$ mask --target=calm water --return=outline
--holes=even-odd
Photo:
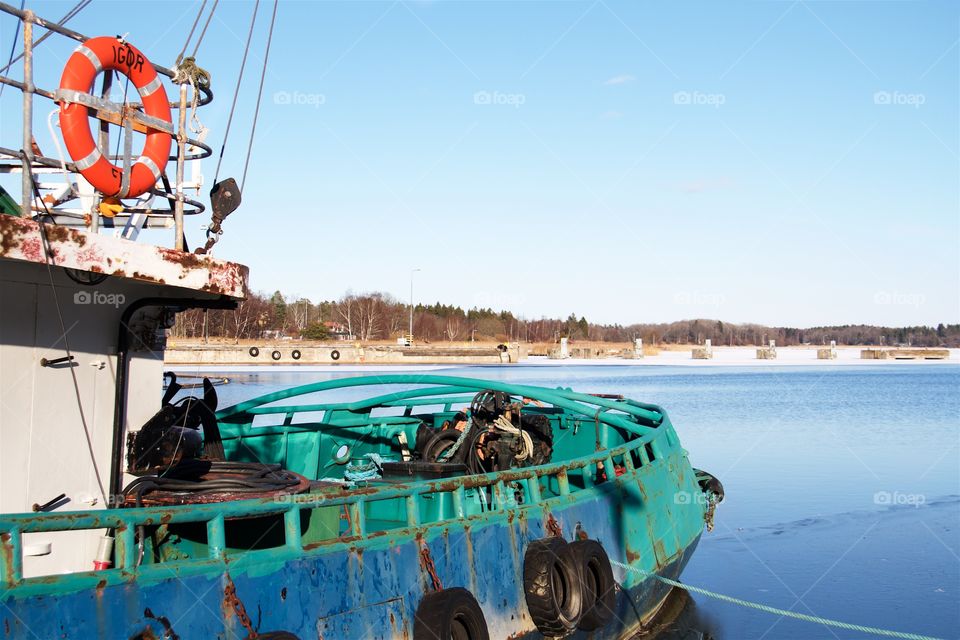
[[[441,373],[553,386],[569,386],[579,391],[619,393],[666,407],[694,465],[716,474],[725,485],[727,500],[718,508],[715,531],[705,536],[682,578],[688,583],[752,601],[854,623],[949,638],[960,638],[960,368],[952,365],[895,365],[885,366],[722,368],[578,366],[533,366],[449,368]],[[722,639],[785,638],[862,638],[871,636],[785,619],[696,595],[686,613],[687,623],[707,636]],[[293,385],[357,374],[323,371],[271,372],[230,373],[231,384],[219,387],[222,406]]]

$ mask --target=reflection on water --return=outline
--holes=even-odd
[[[634,636],[630,640],[714,640],[718,637],[710,630],[713,628],[706,613],[698,607],[696,600],[686,591],[674,588],[671,592],[661,611],[645,631]]]
[[[713,472],[724,484],[727,497],[717,510],[715,531],[705,535],[681,578],[686,583],[755,602],[858,624],[955,639],[960,628],[960,368],[953,364],[917,365],[701,368],[650,366],[529,366],[452,368],[429,373],[469,376],[595,392],[617,393],[666,407],[694,466]],[[696,601],[682,606],[676,629],[661,629],[662,638],[845,640],[870,636],[771,615],[698,595]],[[227,374],[232,383],[218,388],[224,406],[286,387],[361,373],[332,370],[272,371],[267,368]],[[377,392],[377,388],[341,392],[341,400]]]

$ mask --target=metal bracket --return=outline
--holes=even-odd
[[[57,367],[64,364],[71,363],[76,358],[72,355],[54,359],[40,358],[40,365],[43,367]]]
[[[104,98],[75,90],[59,89],[54,93],[55,101],[82,105],[95,110],[94,116],[99,119],[120,126],[128,121],[132,122],[133,128],[140,133],[148,133],[148,129],[152,129],[166,133],[172,136],[176,134],[172,123],[148,115],[131,106],[124,107]]]

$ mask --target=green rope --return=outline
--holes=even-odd
[[[450,459],[452,459],[468,435],[473,425],[472,417],[468,417],[466,426],[456,441],[453,446],[441,453],[438,457],[438,462],[444,462]]]
[[[630,570],[645,576],[652,577],[668,585],[680,588],[731,603],[777,615],[839,628],[890,637],[901,638],[908,640],[942,640],[931,636],[901,632],[843,622],[769,606],[713,592],[703,588],[696,587],[667,578],[651,572],[616,561],[611,560],[611,564],[626,570]]]
[[[386,460],[381,456],[375,453],[368,453],[363,456],[370,462],[353,462],[347,464],[344,474],[344,479],[350,482],[366,482],[380,478],[382,474],[382,465]]]

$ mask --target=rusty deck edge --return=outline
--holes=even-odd
[[[237,298],[245,297],[249,273],[247,266],[210,257],[83,231],[58,225],[41,224],[33,220],[0,214],[0,258],[42,264],[47,262],[42,233],[46,235],[49,245],[49,261],[55,266],[131,279],[154,284],[170,286]]]

